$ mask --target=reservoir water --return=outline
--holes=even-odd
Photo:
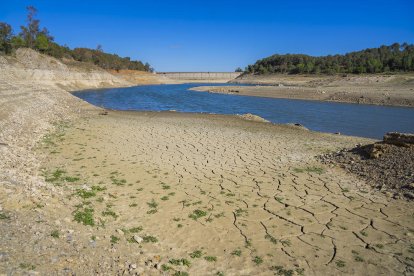
[[[266,98],[219,94],[191,91],[187,89],[198,86],[222,86],[230,84],[215,84],[193,83],[191,84],[157,85],[153,85],[108,89],[90,90],[72,93],[78,97],[94,105],[115,110],[158,111],[164,111],[173,110],[181,112],[189,112],[227,114],[240,114],[251,113],[264,118],[274,123],[299,123],[312,130],[333,133],[338,132],[342,134],[381,139],[384,133],[393,131],[414,133],[414,108],[340,103],[313,101]]]

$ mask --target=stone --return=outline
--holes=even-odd
[[[116,232],[120,235],[124,235],[124,232],[120,229],[116,229]]]
[[[383,140],[384,143],[397,145],[402,146],[407,146],[414,145],[414,134],[402,133],[393,132],[389,132],[384,135]]]
[[[141,236],[135,235],[134,234],[133,239],[138,243],[139,243],[143,242],[143,238],[139,237]]]

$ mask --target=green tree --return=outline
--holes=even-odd
[[[4,52],[4,53],[8,54],[11,52],[12,48],[11,40],[12,38],[12,29],[10,25],[4,22],[0,22],[0,52]]]
[[[26,46],[30,48],[34,48],[35,47],[36,39],[40,32],[40,22],[38,19],[34,19],[37,13],[37,9],[36,8],[32,6],[28,6],[27,9],[28,13],[27,18],[27,26],[21,26],[21,32],[20,34],[23,39],[25,42]]]
[[[239,67],[237,68],[236,68],[235,72],[243,72],[243,69]]]
[[[46,52],[49,48],[49,40],[47,36],[45,34],[41,33],[38,35],[37,35],[35,43],[35,48],[40,51],[42,52]]]

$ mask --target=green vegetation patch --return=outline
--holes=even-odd
[[[238,249],[235,250],[230,254],[234,256],[239,256],[239,258],[242,254],[242,251]]]
[[[154,243],[158,242],[158,239],[156,237],[148,235],[147,235],[143,237],[143,242],[148,243]]]
[[[94,226],[95,224],[94,218],[93,216],[94,210],[91,208],[84,208],[83,210],[79,210],[75,211],[74,216],[74,220],[79,223],[81,223],[85,225]]]
[[[189,254],[191,258],[201,258],[203,254],[204,253],[200,250],[195,250],[195,251]]]
[[[292,276],[294,275],[294,271],[290,269],[286,269],[282,266],[274,266],[270,267],[270,270],[275,271],[275,272],[277,275]],[[299,272],[301,271],[299,270],[298,274],[301,275]]]
[[[199,209],[197,209],[193,211],[194,212],[189,215],[189,218],[193,218],[191,219],[196,220],[207,215],[207,212]]]
[[[261,257],[257,256],[255,256],[252,261],[257,265],[259,265],[263,263],[263,259]]]
[[[318,167],[307,167],[305,168],[294,168],[293,171],[297,173],[304,173],[304,172],[320,174],[324,173],[326,171],[322,168]]]
[[[217,257],[213,256],[205,256],[204,259],[209,262],[216,262],[217,261]]]
[[[191,264],[192,263],[188,260],[184,258],[180,258],[182,259],[170,259],[169,262],[171,265],[180,266],[185,266],[189,267]]]
[[[53,230],[50,235],[54,238],[59,238],[60,234],[59,230]]]

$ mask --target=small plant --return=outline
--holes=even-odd
[[[209,262],[216,262],[217,261],[217,257],[213,256],[205,256],[204,259]]]
[[[181,224],[177,224],[178,229],[179,228],[182,228],[184,226]]]
[[[62,178],[64,181],[69,182],[75,182],[81,180],[79,179],[81,178],[77,177],[66,176]]]
[[[191,219],[196,220],[199,218],[203,217],[207,215],[207,212],[199,209],[195,209],[197,210],[194,210],[192,214],[189,215],[189,218],[193,218]]]
[[[281,197],[275,197],[275,200],[278,201],[278,202],[283,204],[283,198]]]
[[[119,218],[118,217],[118,215],[113,211],[109,209],[104,210],[106,211],[102,211],[102,215],[105,216],[110,216],[114,218],[115,219]]]
[[[277,244],[278,242],[278,240],[272,236],[268,234],[265,235],[265,239],[266,239],[270,240],[273,244]]]
[[[169,185],[163,184],[162,187],[163,190],[167,190],[171,188]]]
[[[163,264],[161,267],[162,271],[166,272],[167,271],[171,270],[173,268],[167,265],[168,264]]]
[[[95,224],[93,216],[94,210],[91,208],[84,208],[82,211],[78,210],[75,212],[74,216],[74,220],[85,225],[94,226]]]
[[[222,213],[216,214],[213,216],[216,218],[224,217],[225,216],[224,212],[220,212]]]
[[[288,270],[286,269],[282,266],[274,266],[270,267],[270,270],[276,271],[277,275],[292,276],[294,275],[294,271],[292,270]],[[299,275],[303,275],[300,273],[299,272],[301,271],[300,268],[298,273]],[[303,271],[302,272],[303,274]]]
[[[161,200],[165,201],[169,199],[169,197],[168,196],[164,196],[160,198],[162,199]]]
[[[137,203],[133,203],[128,206],[130,207],[136,207],[139,205]]]
[[[150,208],[155,209],[158,207],[158,202],[157,204],[153,198],[151,201],[152,202],[147,202],[147,204]]]
[[[61,233],[57,230],[53,230],[50,235],[54,238],[59,238],[60,234]]]
[[[135,227],[131,228],[128,230],[127,231],[131,233],[137,233],[143,230],[143,229],[140,225],[139,227]]]
[[[111,234],[110,239],[112,244],[116,244],[120,239],[119,237],[112,235]]]
[[[257,265],[259,265],[263,263],[263,259],[261,257],[257,256],[255,256],[255,257],[252,261]]]
[[[360,231],[361,235],[365,236],[366,238],[368,235],[366,232],[362,231]]]
[[[35,265],[28,263],[20,263],[19,266],[21,269],[34,270],[36,268]]]
[[[158,242],[158,239],[156,237],[152,236],[144,236],[143,239],[144,242],[147,243],[154,243]]]
[[[200,250],[197,250],[189,254],[191,258],[201,258],[203,254],[204,253]]]
[[[243,216],[241,215],[246,214],[249,212],[246,210],[244,210],[240,208],[239,208],[235,210],[235,213],[236,217]]]
[[[95,185],[91,187],[92,191],[100,192],[101,191],[105,191],[106,189],[106,187],[103,187]]]
[[[11,217],[6,214],[2,212],[0,212],[0,219],[2,220],[11,219],[9,218]]]
[[[284,246],[291,246],[291,241],[286,239],[287,240],[280,240],[281,244]]]
[[[157,209],[152,209],[146,212],[148,214],[153,214],[157,213]]]
[[[235,250],[230,254],[234,256],[239,256],[240,257],[242,253],[242,251],[238,249],[236,250]]]
[[[186,272],[180,271],[178,271],[174,273],[173,276],[188,276],[190,275]]]
[[[96,192],[92,190],[93,191],[88,191],[83,189],[76,191],[76,195],[84,199],[90,198],[96,196]]]
[[[336,265],[339,267],[345,267],[346,265],[347,264],[343,261],[341,260],[337,260],[339,261],[336,261]]]
[[[125,185],[127,181],[124,179],[117,179],[113,174],[110,178],[112,182],[112,184],[116,185],[117,186],[121,186]]]
[[[355,261],[360,262],[364,262],[364,259],[363,258],[359,256],[355,256],[354,260],[355,258]]]
[[[173,265],[180,266],[180,265],[189,267],[191,264],[191,262],[186,259],[182,258],[183,259],[173,259],[169,260],[169,263]]]

